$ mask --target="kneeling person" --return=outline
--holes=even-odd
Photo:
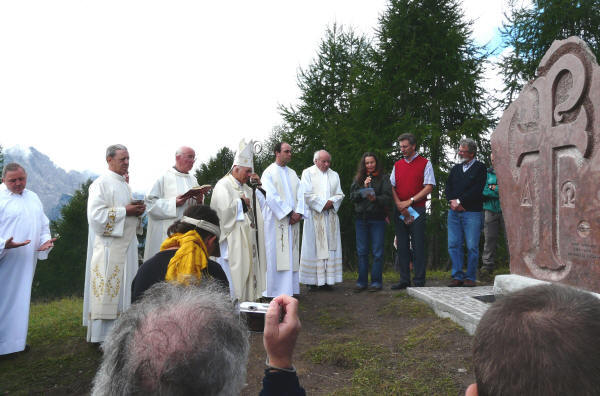
[[[168,237],[162,244],[159,252],[148,260],[140,267],[132,283],[132,302],[140,298],[144,292],[154,284],[163,281],[174,281],[180,283],[198,282],[204,277],[209,276],[221,282],[223,286],[229,286],[226,276],[220,265],[209,259],[209,256],[220,256],[218,241],[220,233],[219,220],[216,212],[206,205],[197,205],[187,209],[181,219],[174,222],[168,229]]]

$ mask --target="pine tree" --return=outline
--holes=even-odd
[[[400,133],[411,132],[416,136],[420,153],[430,160],[434,168],[437,184],[432,194],[431,213],[428,221],[429,265],[437,267],[444,263],[446,254],[441,247],[445,246],[445,239],[447,205],[441,194],[450,168],[453,164],[455,148],[462,137],[473,137],[485,153],[487,145],[484,136],[493,124],[482,84],[482,73],[486,55],[471,39],[470,22],[465,20],[458,0],[391,0],[386,11],[380,20],[376,58],[378,79],[373,86],[372,102],[378,105],[378,118],[374,119],[373,129],[377,131],[381,144],[392,146]],[[392,156],[398,156],[394,149],[387,151]]]
[[[501,58],[499,64],[505,85],[504,91],[506,95],[504,101],[507,106],[512,102],[525,83],[536,77],[536,70],[543,56],[554,40],[565,39],[571,36],[578,36],[589,44],[597,59],[600,54],[600,2],[596,0],[536,0],[530,5],[524,6],[513,1],[508,15],[508,22],[504,24],[501,32],[505,48],[511,49],[509,53]]]
[[[320,44],[316,58],[306,69],[301,69],[298,74],[298,85],[301,91],[298,106],[281,106],[280,111],[286,123],[280,137],[293,146],[294,153],[290,166],[300,175],[302,170],[313,165],[313,155],[316,150],[325,149],[332,155],[332,168],[339,173],[343,191],[348,192],[359,160],[363,152],[373,148],[374,136],[365,129],[363,120],[356,111],[362,99],[363,92],[373,79],[372,47],[367,37],[356,34],[352,29],[334,25],[326,30],[324,38]],[[346,264],[355,254],[355,239],[352,221],[352,205],[348,203],[343,205],[339,214],[342,232],[342,243]]]
[[[92,180],[90,179],[77,190],[69,202],[61,208],[61,217],[51,223],[52,234],[59,237],[47,260],[38,261],[35,274],[32,291],[33,298],[50,298],[75,295],[82,296],[85,278],[85,269],[88,235],[87,208],[88,190]]]

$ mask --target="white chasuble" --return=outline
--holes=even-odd
[[[289,215],[291,210],[303,216],[305,210],[304,206],[303,191],[295,171],[286,166],[282,167],[274,163],[267,168],[261,177],[261,181],[266,192],[266,203],[264,212],[265,226],[265,240],[267,255],[267,289],[263,296],[275,297],[281,294],[299,294],[299,278],[298,274],[299,266],[299,223],[289,225]]]
[[[220,241],[221,256],[215,260],[222,266],[228,278],[232,298],[242,301],[254,301],[260,298],[265,288],[266,281],[265,277],[266,267],[263,228],[263,221],[261,207],[264,197],[260,191],[256,190],[256,207],[253,207],[252,188],[238,182],[230,173],[215,184],[211,198],[211,208],[217,212],[219,218],[221,232]],[[250,198],[250,207],[244,212],[241,197]]]
[[[37,259],[46,259],[49,251],[40,252],[36,251],[41,245],[50,239],[49,222],[43,211],[42,203],[34,192],[25,189],[21,195],[10,192],[3,183],[0,187],[0,355],[23,351],[25,348],[27,335],[32,282],[35,271]],[[17,248],[8,249],[4,248],[6,241],[11,236],[14,242],[32,241],[28,244]]]
[[[325,284],[332,285],[342,281],[342,260],[341,237],[338,212],[344,197],[337,172],[330,169],[325,172],[320,171],[317,166],[313,165],[302,172],[302,186],[304,190],[304,197],[307,206],[302,238],[302,249],[300,263],[300,281],[305,284],[321,286]],[[328,201],[332,201],[334,208],[327,210],[322,210]]]
[[[185,193],[194,187],[198,186],[196,178],[192,175],[188,173],[182,173],[173,168],[166,171],[154,184],[150,191],[146,195],[145,200],[147,208],[148,219],[147,232],[145,242],[144,261],[148,260],[158,252],[162,243],[167,237],[167,230],[174,222],[182,217],[185,210],[189,207],[197,204],[196,199],[188,199],[182,206],[176,207],[176,197]]]
[[[90,234],[88,238],[88,259],[86,263],[86,282],[84,290],[83,324],[88,327],[87,336],[88,342],[103,342],[115,319],[131,305],[131,284],[138,268],[137,238],[135,233],[137,224],[137,217],[127,216],[125,207],[132,199],[130,188],[122,176],[110,171],[106,174],[101,176],[90,185],[87,212]]]

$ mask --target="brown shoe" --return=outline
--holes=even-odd
[[[449,285],[448,283],[448,287],[461,287],[463,285],[463,281],[457,279],[453,279]]]
[[[469,279],[465,279],[463,282],[463,286],[466,287],[473,287],[477,286],[475,281]]]

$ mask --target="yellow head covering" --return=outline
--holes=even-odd
[[[184,234],[176,233],[172,235],[161,244],[160,251],[175,247],[179,247],[175,254],[169,262],[166,275],[165,280],[170,281],[174,281],[188,285],[190,278],[201,279],[203,270],[207,269],[208,256],[206,247],[200,235],[194,230],[190,230]]]

